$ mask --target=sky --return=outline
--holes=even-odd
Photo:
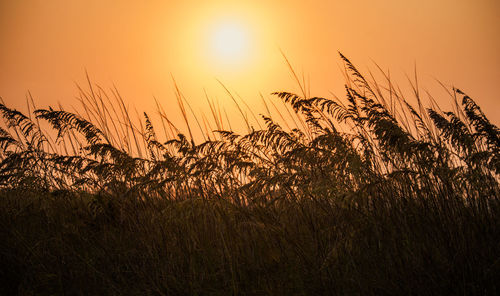
[[[459,88],[475,99],[496,125],[500,123],[500,97],[497,88],[500,82],[500,0],[437,0],[279,1],[268,0],[238,1],[147,0],[143,1],[115,0],[0,0],[0,95],[9,107],[23,109],[27,92],[31,92],[39,107],[77,105],[75,98],[79,93],[75,84],[86,85],[86,70],[92,81],[106,89],[116,85],[127,102],[144,111],[152,110],[155,96],[174,119],[180,119],[173,80],[197,112],[207,112],[205,93],[223,106],[231,104],[222,84],[259,112],[262,107],[260,93],[267,98],[274,91],[299,92],[281,52],[286,56],[297,72],[309,81],[311,95],[329,97],[332,93],[342,98],[344,81],[338,51],[342,52],[363,72],[376,71],[375,63],[385,70],[390,70],[391,76],[404,90],[408,85],[406,75],[412,76],[416,67],[421,88],[427,90],[446,107],[450,100],[438,83]]]

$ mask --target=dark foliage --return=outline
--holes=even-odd
[[[500,130],[488,120],[477,104],[460,90],[453,90],[462,100],[455,111],[442,112],[434,108],[424,109],[416,91],[418,106],[414,106],[389,87],[390,98],[384,95],[377,84],[367,80],[345,56],[341,55],[350,78],[346,86],[346,101],[316,97],[306,98],[286,91],[274,94],[289,105],[304,122],[303,128],[286,129],[269,117],[263,116],[265,128],[238,135],[231,131],[217,131],[215,136],[199,144],[180,133],[174,138],[161,143],[148,115],[140,132],[136,129],[120,144],[114,139],[122,136],[115,125],[104,119],[109,109],[102,104],[101,126],[68,111],[36,110],[34,119],[0,104],[7,128],[0,130],[0,259],[3,293],[10,294],[229,294],[270,295],[309,294],[462,294],[495,295],[499,289],[497,280],[500,276],[499,180],[500,168]],[[46,121],[58,133],[55,142],[44,132],[39,121]],[[143,139],[146,154],[132,153],[131,144],[134,140],[140,152],[137,138]],[[128,114],[122,121],[132,127]]]

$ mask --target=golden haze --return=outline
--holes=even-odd
[[[74,82],[85,84],[85,68],[94,81],[106,88],[116,84],[123,96],[142,110],[149,110],[154,104],[153,95],[159,99],[173,117],[178,116],[172,76],[196,110],[207,108],[204,91],[224,104],[230,102],[217,79],[237,93],[260,113],[259,91],[267,96],[273,91],[299,91],[279,51],[284,52],[299,73],[303,73],[310,83],[312,95],[329,96],[331,92],[343,97],[343,81],[337,51],[341,51],[362,69],[375,69],[373,61],[391,72],[396,81],[406,87],[406,74],[412,75],[416,63],[421,84],[438,96],[447,98],[434,79],[462,89],[475,99],[497,125],[500,121],[500,112],[497,88],[500,76],[500,3],[494,0],[322,1],[129,1],[107,0],[0,0],[0,94],[8,105],[23,109],[26,91],[30,90],[40,105],[56,105],[59,100],[64,106],[76,105],[74,97],[77,93]],[[225,48],[216,42],[217,34],[241,37],[236,54],[228,59],[223,59]],[[237,33],[232,32],[231,26],[238,26]]]

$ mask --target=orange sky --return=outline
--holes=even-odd
[[[343,81],[337,51],[341,51],[362,70],[375,69],[372,61],[389,70],[403,88],[407,86],[404,74],[411,73],[416,62],[421,85],[447,100],[434,79],[462,89],[477,101],[494,123],[500,124],[500,99],[497,89],[500,82],[500,0],[434,0],[300,1],[296,0],[280,1],[200,1],[182,0],[177,1],[79,0],[0,0],[0,94],[9,106],[22,109],[26,92],[30,90],[39,105],[56,105],[59,100],[64,106],[76,105],[75,97],[78,92],[73,82],[84,84],[86,68],[93,81],[106,88],[115,83],[125,98],[135,104],[139,110],[150,110],[155,95],[174,117],[179,116],[171,76],[197,110],[205,108],[204,88],[212,98],[218,97],[223,105],[229,102],[217,79],[235,91],[260,113],[259,91],[268,96],[273,90],[299,92],[278,49],[283,50],[297,71],[309,76],[312,95],[329,96],[329,91],[343,97]],[[229,62],[214,52],[214,30],[227,23],[236,24],[245,32],[244,52]]]

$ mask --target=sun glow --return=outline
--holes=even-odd
[[[241,23],[231,20],[224,20],[213,25],[208,35],[210,51],[209,57],[212,61],[213,67],[218,68],[224,67],[227,70],[241,70],[242,67],[249,63],[252,53],[252,48],[254,41],[249,30]]]
[[[196,81],[211,93],[219,92],[221,82],[233,89],[244,93],[253,89],[260,89],[283,64],[275,40],[275,31],[267,14],[257,4],[244,4],[234,1],[226,1],[223,6],[201,5],[192,10],[188,17],[180,16],[178,21],[183,24],[178,31],[174,31],[175,35],[168,37],[165,42],[165,52],[178,57],[172,65],[168,65],[168,70],[175,74],[179,81],[185,80]]]
[[[219,61],[232,64],[241,62],[248,57],[249,41],[249,35],[242,26],[236,23],[223,23],[216,26],[212,36],[212,49],[214,57],[218,59]]]

